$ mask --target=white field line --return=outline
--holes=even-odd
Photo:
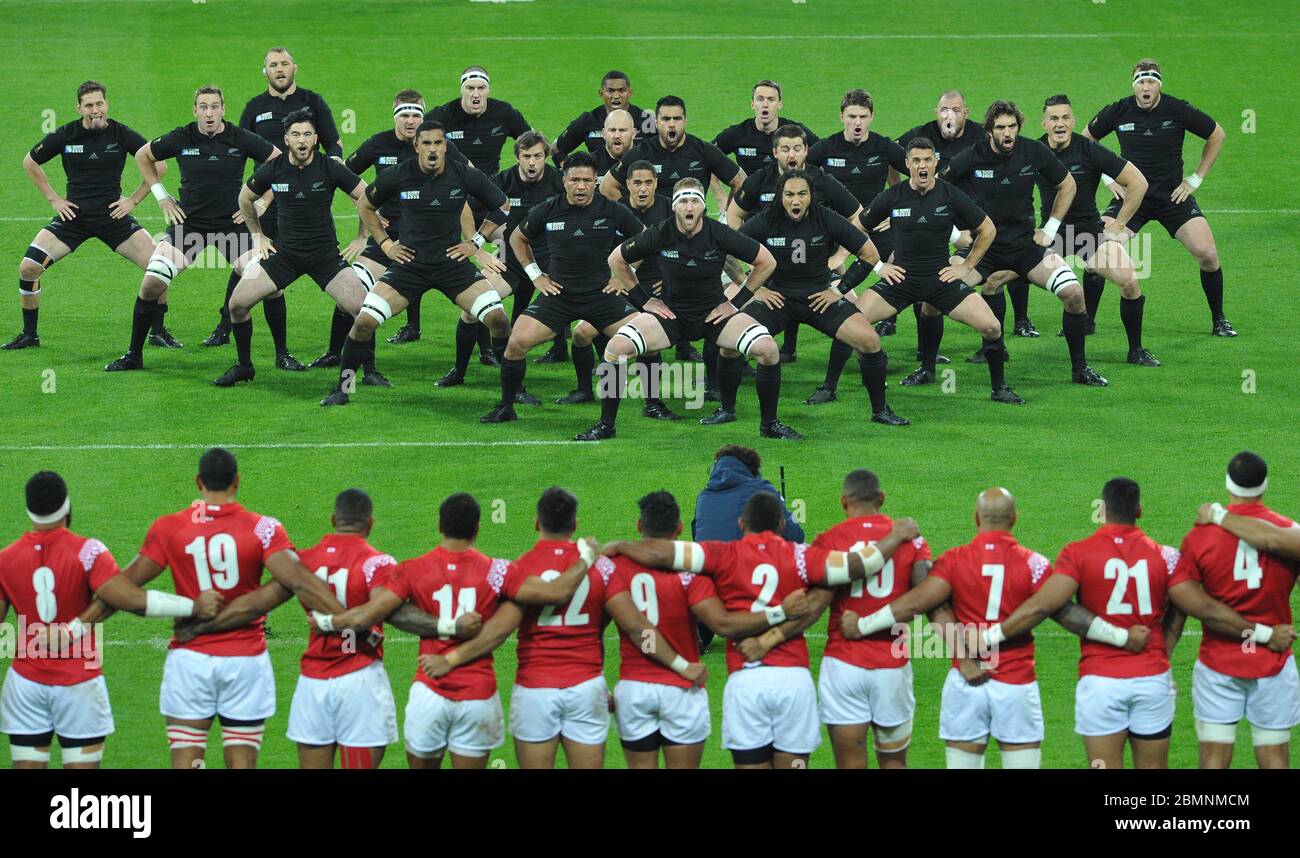
[[[1279,208],[1275,209],[1203,209],[1204,214],[1219,215],[1278,215],[1291,216],[1300,215],[1300,209]],[[0,222],[36,222],[49,223],[52,217],[24,216],[0,216]],[[162,222],[162,215],[137,216],[137,220]],[[335,214],[333,219],[356,222],[356,214],[343,215]]]
[[[585,442],[554,440],[501,440],[497,441],[407,441],[290,443],[158,444],[98,444],[66,445],[0,445],[0,452],[57,451],[175,450],[209,449],[214,446],[224,446],[235,449],[305,449],[328,448],[462,448],[485,447],[582,446]]]
[[[801,40],[824,41],[938,41],[1041,40],[1108,40],[1127,37],[1138,38],[1138,33],[1088,33],[961,34],[894,34],[888,33],[854,34],[827,33],[817,34],[666,34],[641,35],[601,34],[601,40],[652,41],[782,41]],[[592,37],[588,34],[534,34],[461,36],[451,35],[444,37],[448,42],[589,42]],[[1273,39],[1280,38],[1294,39],[1295,34],[1285,32],[1241,33],[1214,33],[1213,37]],[[1207,38],[1205,34],[1183,33],[1162,34],[1162,38],[1185,37],[1199,40]]]

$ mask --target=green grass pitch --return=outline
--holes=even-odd
[[[810,437],[803,445],[759,441],[752,385],[739,394],[740,422],[724,428],[650,423],[625,407],[617,440],[597,445],[559,444],[594,421],[595,408],[524,408],[516,424],[485,428],[476,420],[497,398],[496,372],[473,363],[467,386],[439,392],[431,381],[451,364],[453,312],[437,295],[426,303],[423,341],[379,350],[379,364],[396,387],[362,391],[349,408],[324,411],[315,404],[333,383],[328,372],[277,373],[260,311],[254,311],[257,381],[237,390],[216,390],[208,383],[233,361],[233,349],[203,349],[227,274],[213,269],[186,272],[172,288],[169,327],[187,346],[179,353],[145,352],[149,372],[106,376],[101,366],[124,350],[138,270],[93,241],[43,278],[42,349],[0,355],[0,514],[6,543],[24,529],[22,484],[39,467],[62,471],[76,504],[76,530],[102,538],[125,565],[152,519],[192,501],[195,461],[205,445],[230,444],[240,455],[245,505],[280,517],[299,546],[309,546],[327,528],[331,499],[342,487],[364,486],[377,502],[373,543],[399,557],[414,556],[436,541],[436,504],[452,490],[471,490],[501,522],[485,520],[480,546],[491,554],[515,557],[532,543],[532,505],[543,486],[565,484],[580,497],[580,532],[610,539],[632,534],[638,495],[668,487],[689,510],[719,444],[753,443],[771,477],[785,465],[789,498],[803,507],[810,536],[839,520],[838,481],[851,467],[872,467],[883,476],[890,514],[916,516],[936,552],[971,538],[973,497],[987,485],[1004,484],[1018,496],[1020,541],[1049,555],[1092,530],[1093,504],[1105,479],[1125,473],[1143,484],[1146,529],[1161,541],[1178,545],[1201,501],[1221,498],[1223,463],[1243,447],[1261,452],[1273,470],[1269,501],[1282,512],[1300,513],[1295,285],[1299,215],[1286,158],[1300,132],[1294,106],[1297,29],[1282,0],[1226,7],[1206,0],[979,2],[944,11],[930,3],[830,0],[697,3],[524,2],[103,2],[4,2],[1,41],[13,61],[0,111],[0,158],[8,188],[0,218],[0,242],[13,266],[51,213],[18,166],[52,112],[59,124],[74,119],[74,89],[87,77],[107,83],[111,115],[151,138],[189,120],[195,86],[214,81],[226,89],[229,122],[262,87],[260,57],[272,44],[290,45],[300,66],[299,82],[324,94],[343,126],[346,151],[389,124],[391,93],[413,85],[434,105],[454,97],[460,69],[475,62],[491,70],[494,90],[552,138],[574,115],[595,105],[599,76],[610,67],[628,71],[640,106],[673,92],[688,101],[688,131],[706,138],[747,115],[751,83],[770,76],[785,86],[785,113],[828,135],[838,128],[838,99],[848,87],[866,87],[877,100],[876,131],[894,135],[930,118],[940,90],[963,88],[976,120],[995,97],[1018,100],[1035,137],[1042,98],[1065,90],[1083,123],[1102,105],[1129,94],[1130,68],[1143,55],[1160,59],[1168,93],[1190,99],[1227,129],[1225,150],[1198,197],[1218,240],[1235,340],[1213,339],[1194,261],[1155,225],[1152,235],[1145,342],[1166,365],[1154,370],[1127,366],[1116,290],[1108,288],[1088,356],[1112,387],[1100,391],[1070,386],[1056,300],[1036,289],[1029,308],[1044,337],[1010,342],[1009,380],[1030,402],[1019,410],[988,403],[985,370],[961,363],[978,339],[950,323],[943,346],[956,371],[954,392],[901,389],[915,339],[909,313],[886,348],[891,352],[891,404],[914,425],[895,431],[869,423],[865,392],[846,374],[839,403],[813,410],[801,403],[821,379],[828,343],[813,331],[802,333],[799,362],[786,370],[781,416]],[[167,762],[158,698],[166,630],[161,622],[119,616],[108,623],[106,671],[117,722],[104,765],[154,768]],[[1078,643],[1048,623],[1036,650],[1046,723],[1045,767],[1086,765],[1072,719]],[[296,751],[283,735],[306,628],[300,606],[290,603],[272,615],[279,712],[269,723],[261,766],[296,766]],[[913,767],[943,766],[937,719],[945,660],[917,659]],[[331,306],[327,297],[302,281],[290,291],[290,347],[306,362],[324,349]],[[1171,765],[1196,765],[1189,685],[1199,626],[1193,621],[1174,661],[1179,693]],[[729,766],[719,742],[724,661],[719,643],[707,654],[715,722],[704,765]],[[415,639],[393,632],[386,661],[402,707],[414,668]],[[529,368],[528,388],[547,401],[571,388],[571,365]],[[506,701],[514,669],[512,641],[498,652],[498,675]],[[17,306],[0,307],[0,334],[18,331]],[[149,198],[136,213],[156,233],[163,221]],[[337,201],[341,239],[355,227],[349,207]],[[824,621],[809,634],[815,669],[824,641]],[[606,637],[607,675],[617,677],[616,638]],[[1255,764],[1242,729],[1234,764]],[[405,765],[400,744],[390,748],[385,766]],[[810,765],[833,764],[825,739]],[[607,765],[624,764],[612,731]],[[1201,142],[1190,137],[1185,160],[1195,165]],[[53,185],[63,187],[61,167],[49,164]],[[513,767],[508,745],[492,756]]]

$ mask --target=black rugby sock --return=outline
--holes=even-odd
[[[1144,307],[1146,296],[1142,295],[1135,299],[1120,298],[1120,315],[1127,335],[1129,352],[1136,351],[1142,349],[1142,331]]]
[[[479,336],[479,330],[482,326],[477,323],[468,323],[463,320],[458,320],[454,338],[455,346],[455,371],[463,377],[467,372],[468,365]]]
[[[37,328],[39,308],[35,308],[31,309],[23,308],[22,311],[24,333],[33,337],[37,336]]]
[[[501,363],[501,384],[502,396],[500,405],[509,407],[513,407],[515,396],[522,388],[526,371],[527,359],[513,360],[503,357]]]
[[[284,296],[266,299],[263,303],[264,315],[275,346],[275,351],[277,355],[287,352],[287,308]]]
[[[240,279],[240,275],[232,270],[228,278],[224,299],[220,309],[220,314],[221,320],[219,326],[222,330],[229,332],[231,329],[231,324],[229,316],[229,305],[230,299]]]
[[[706,372],[706,389],[717,390],[719,383],[719,361],[720,357],[718,347],[706,340],[703,349],[703,360]]]
[[[1101,275],[1095,272],[1085,271],[1082,281],[1082,287],[1084,294],[1087,317],[1092,324],[1096,323],[1098,310],[1104,289],[1105,281]]]
[[[924,344],[922,353],[921,366],[932,373],[936,372],[937,357],[944,332],[943,315],[937,315],[930,317],[922,315],[918,321],[922,332],[921,340]]]
[[[406,309],[406,325],[418,331],[420,328],[420,310],[422,294],[415,294],[411,298]]]
[[[164,321],[168,306],[167,304],[156,301],[153,310],[150,323],[150,330],[154,333],[162,333],[165,329]]]
[[[602,391],[600,402],[601,421],[610,427],[615,427],[621,399],[625,393],[625,387],[626,375],[620,371],[619,363],[611,361],[602,361],[600,368],[602,379],[601,387]]]
[[[784,331],[781,345],[780,352],[788,355],[792,355],[796,354],[800,322],[792,320],[787,326]]]
[[[157,301],[137,297],[135,303],[132,319],[131,335],[129,353],[138,357],[142,354],[143,347],[149,333],[151,323],[157,308]]]
[[[776,419],[781,383],[781,365],[779,361],[771,366],[759,364],[756,368],[756,376],[755,383],[760,409],[760,424],[765,425],[770,423]]]
[[[1005,328],[1006,302],[1005,294],[1000,290],[991,295],[983,295],[984,299],[1002,327]],[[1005,329],[996,341],[1000,348],[1003,346],[1005,335]]]
[[[1004,347],[1000,338],[995,341],[984,340],[982,348],[986,360],[992,389],[996,390],[1005,385],[1004,368]]]
[[[514,290],[511,317],[512,326],[531,302],[535,291],[533,284],[525,276]]]
[[[1017,279],[1005,287],[1006,292],[1010,297],[1015,321],[1028,319],[1027,313],[1029,298],[1029,285],[1026,281]]]
[[[593,375],[597,361],[596,352],[592,345],[582,346],[574,345],[571,351],[577,385],[577,389],[590,393],[592,392]]]
[[[336,305],[332,315],[328,351],[334,354],[340,354],[344,340],[347,336],[353,324],[353,318]]]
[[[742,376],[743,359],[739,356],[733,357],[718,356],[718,366],[719,391],[721,399],[721,406],[724,410],[734,413],[736,409],[736,399]]]
[[[862,381],[868,392],[873,414],[878,413],[886,407],[886,380],[887,360],[884,350],[871,353],[863,353],[859,359]]]
[[[832,389],[836,388],[843,370],[853,350],[849,345],[837,339],[832,342],[823,386]]]
[[[1212,272],[1200,271],[1201,283],[1213,320],[1217,320],[1224,316],[1223,303],[1223,277],[1221,268]]]
[[[251,318],[239,323],[232,323],[231,329],[236,345],[238,363],[245,366],[251,366],[251,344],[253,328]]]
[[[1084,313],[1071,313],[1063,311],[1062,320],[1062,326],[1069,352],[1072,370],[1076,372],[1082,370],[1086,364],[1085,344],[1086,340],[1087,318]]]

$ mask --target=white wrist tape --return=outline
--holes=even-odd
[[[174,594],[151,590],[146,592],[146,602],[145,617],[191,617],[194,612],[194,603],[192,599]]]
[[[1268,625],[1257,623],[1254,628],[1254,641],[1258,644],[1264,645],[1268,643],[1272,636],[1273,632],[1273,627]]]
[[[1128,641],[1129,634],[1127,629],[1118,628],[1100,617],[1095,617],[1086,633],[1086,639],[1106,643],[1122,649]]]
[[[679,571],[686,571],[694,573],[698,573],[702,571],[704,560],[703,550],[695,542],[674,541],[674,550],[673,568]]]
[[[859,632],[864,636],[868,636],[892,627],[897,623],[891,605],[887,605],[870,615],[859,619],[858,624]]]
[[[786,615],[781,605],[767,607],[764,612],[766,616],[769,626],[774,626],[778,625],[786,620]]]
[[[854,552],[860,559],[864,567],[864,577],[869,577],[878,572],[884,567],[886,561],[882,553],[874,546],[867,546]]]
[[[1229,511],[1221,504],[1215,503],[1211,505],[1211,518],[1214,524],[1221,526],[1225,517]]]
[[[689,662],[685,658],[680,655],[677,655],[672,662],[670,666],[673,671],[679,674],[683,674],[689,666]]]
[[[334,630],[332,615],[317,611],[312,611],[311,614],[317,628],[322,632],[329,633]]]
[[[539,265],[535,262],[525,266],[525,272],[534,283],[543,275],[543,273]]]
[[[950,234],[950,243],[955,243],[959,240],[960,236],[960,231],[955,227],[953,227]]]
[[[1116,182],[1114,178],[1108,175],[1103,173],[1100,178],[1103,186],[1107,187]]]
[[[584,560],[589,568],[595,565],[598,556],[595,550],[585,541],[578,541],[577,548],[581,558]]]
[[[456,623],[454,619],[447,617],[439,617],[437,621],[437,633],[440,635],[450,637],[455,635],[456,631]]]
[[[477,232],[469,239],[479,248],[482,248],[487,241],[481,233]]]
[[[1043,233],[1050,239],[1054,239],[1061,225],[1061,221],[1054,217],[1049,217],[1042,229]]]
[[[1184,181],[1194,190],[1199,189],[1203,183],[1204,179],[1196,173],[1193,173],[1186,177]]]
[[[997,623],[985,629],[982,634],[981,639],[984,648],[991,648],[1006,640],[1006,636],[1002,629],[1001,623]]]
[[[151,192],[155,198],[160,202],[168,198],[169,194],[164,185],[160,182],[155,182],[150,187]]]
[[[885,264],[884,260],[880,260],[873,267],[873,273],[879,275],[881,270]]]

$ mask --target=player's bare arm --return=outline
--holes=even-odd
[[[1258,518],[1233,514],[1217,503],[1207,503],[1199,507],[1195,525],[1200,526],[1216,524],[1253,546],[1258,550],[1295,560],[1300,560],[1300,526],[1283,528]]]
[[[158,168],[159,161],[153,156],[151,144],[147,144],[136,151],[135,157],[136,163],[144,184],[151,188],[160,183],[162,174]],[[172,195],[165,195],[159,201],[159,206],[164,216],[166,223],[171,224],[183,223],[185,219],[185,214],[178,201]]]
[[[966,280],[992,244],[996,234],[996,229],[991,219],[986,216],[983,222],[977,227],[971,248],[964,262],[954,265],[947,266],[940,270],[939,278],[942,282],[949,283]]]
[[[855,612],[846,609],[841,616],[841,630],[847,639],[857,640],[890,628],[899,623],[906,623],[918,614],[929,611],[947,602],[951,595],[951,587],[944,579],[929,575],[921,584],[910,589],[901,596],[867,617],[861,617]]]
[[[737,645],[743,657],[748,661],[759,661],[778,645],[801,634],[818,621],[833,600],[833,591],[821,587],[808,591],[807,603],[808,609],[804,615],[797,619],[790,619],[777,625],[758,635],[740,640]]]
[[[531,242],[522,232],[518,225],[510,232],[508,240],[516,258],[525,271],[530,271],[529,266],[536,266],[536,261],[531,248]],[[561,284],[556,283],[547,275],[543,273],[533,281],[537,291],[546,296],[559,294],[562,288]]]
[[[1112,230],[1126,235],[1128,222],[1140,207],[1149,186],[1145,177],[1135,165],[1129,162],[1115,179],[1115,184],[1120,187],[1121,207],[1115,218],[1106,225]]]
[[[1063,179],[1056,187],[1056,196],[1048,219],[1056,224],[1062,223],[1077,192],[1077,185],[1072,175],[1067,171]],[[1053,243],[1054,235],[1050,237],[1041,229],[1036,229],[1034,235],[1035,242],[1044,247],[1049,246]]]
[[[522,621],[525,611],[512,601],[501,601],[493,615],[482,627],[480,633],[471,640],[440,656],[421,656],[419,660],[421,668],[432,678],[438,678],[456,667],[478,659],[492,652],[506,640]]]
[[[196,600],[157,590],[143,590],[122,573],[105,582],[96,592],[96,597],[111,607],[145,617],[162,617],[175,618],[194,617],[201,620],[208,620],[217,616],[225,600],[217,590],[204,591]]]
[[[254,244],[259,253],[261,259],[266,259],[276,251],[270,238],[263,233],[259,220],[260,216],[255,204],[260,197],[245,185],[241,189],[238,201],[239,212],[243,215],[244,221],[253,237]]]
[[[42,166],[28,154],[23,159],[23,168],[30,181],[34,184],[62,221],[70,221],[76,217],[76,210],[80,207],[54,191]]]
[[[650,624],[637,608],[627,592],[621,592],[610,598],[605,604],[605,611],[625,636],[634,641],[639,641],[641,651],[660,664],[672,670],[698,687],[704,687],[707,680],[707,671],[702,663],[689,663],[667,642],[654,625]]]
[[[789,620],[798,620],[810,613],[815,595],[820,601],[820,594],[827,591],[810,591],[800,590],[789,594],[779,606],[780,613],[773,612],[770,616],[767,611],[728,611],[720,598],[710,597],[691,606],[692,614],[722,638],[737,640],[761,634],[774,626],[772,619],[779,616],[783,618],[774,625],[779,625]]]
[[[1197,177],[1196,186],[1205,179],[1217,159],[1227,135],[1221,125],[1217,124],[1205,142],[1199,163],[1193,175]],[[1172,193],[1171,200],[1177,204],[1186,200],[1197,189],[1185,178]]]
[[[176,631],[178,639],[187,640],[199,635],[228,631],[249,625],[292,598],[293,592],[273,580],[233,600],[215,617],[206,621],[177,624]]]
[[[1168,596],[1171,603],[1187,614],[1198,618],[1207,626],[1219,633],[1243,640],[1254,636],[1260,624],[1252,623],[1230,607],[1206,593],[1198,581],[1184,581],[1169,589]],[[1284,652],[1290,649],[1295,637],[1294,627],[1288,624],[1272,625],[1272,632],[1266,645],[1271,651]]]
[[[1162,625],[1165,644],[1166,656],[1172,658],[1173,653],[1181,637],[1186,619],[1186,614],[1171,603],[1167,603]]]
[[[529,605],[561,605],[572,599],[591,565],[586,558],[580,557],[558,577],[550,581],[543,581],[540,576],[530,576],[523,582],[518,590],[511,598],[515,603]],[[593,542],[585,540],[590,544],[593,551],[596,547]]]
[[[625,190],[625,185],[612,175],[612,169],[602,177],[598,188],[601,194],[611,200],[616,201],[620,201]]]
[[[305,608],[330,614],[341,613],[344,609],[334,596],[327,584],[313,574],[301,562],[296,552],[288,549],[274,553],[265,559],[264,564],[276,582],[291,590]]]
[[[402,598],[383,587],[376,587],[370,594],[366,602],[330,617],[328,624],[333,632],[355,631],[369,628],[384,621],[399,607],[405,602]]]

